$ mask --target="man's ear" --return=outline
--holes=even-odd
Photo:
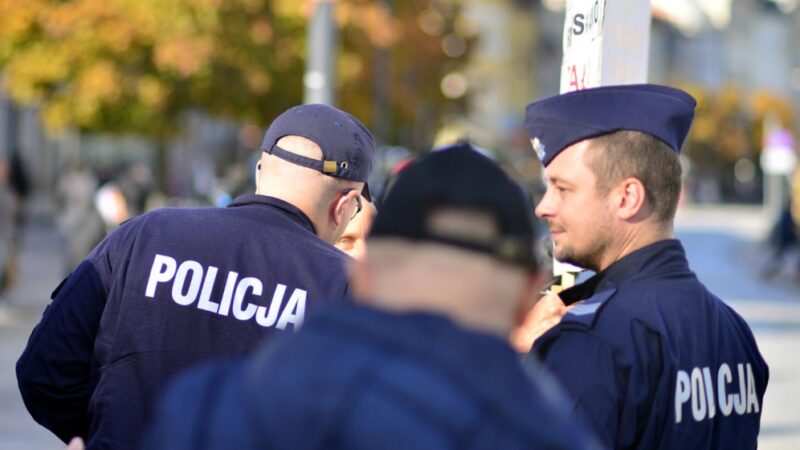
[[[330,218],[333,225],[337,227],[340,226],[343,222],[348,221],[351,217],[347,217],[348,207],[350,203],[358,193],[356,190],[351,190],[345,194],[337,196],[336,200],[332,203],[330,213]]]
[[[622,220],[629,220],[634,218],[640,214],[647,206],[647,192],[642,182],[638,178],[628,177],[617,185],[612,196],[616,213]]]

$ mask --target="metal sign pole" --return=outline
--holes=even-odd
[[[309,26],[306,70],[304,77],[304,103],[319,103],[331,105],[335,105],[336,63],[336,49],[337,33],[334,15],[336,0],[314,0],[313,13]]]

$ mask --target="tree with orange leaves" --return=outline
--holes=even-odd
[[[302,78],[310,2],[277,0],[28,0],[0,2],[0,68],[3,72],[3,86],[19,103],[40,105],[45,126],[53,132],[68,127],[91,131],[132,132],[162,138],[176,131],[182,111],[199,110],[213,116],[262,125],[290,105],[302,102]],[[375,86],[372,68],[377,49],[382,49],[391,56],[391,70],[385,82],[392,96],[388,106],[396,131],[413,127],[420,112],[436,118],[446,103],[439,89],[439,81],[448,67],[461,61],[464,55],[448,56],[441,50],[445,34],[425,32],[418,18],[428,8],[437,7],[442,29],[451,28],[459,13],[453,2],[416,0],[389,8],[386,3],[363,0],[341,0],[337,2],[337,21],[343,37],[339,61],[339,85],[341,106],[356,113],[369,123],[375,114],[371,86]]]

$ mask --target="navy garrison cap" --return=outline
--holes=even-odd
[[[681,90],[665,86],[649,84],[607,86],[576,91],[551,97],[529,104],[526,109],[525,127],[538,157],[545,167],[563,150],[576,142],[623,130],[641,131],[658,138],[679,152],[693,119],[696,102],[692,96]]]
[[[367,128],[352,115],[331,106],[320,104],[307,104],[295,106],[284,112],[274,120],[265,134],[261,148],[263,151],[290,162],[319,171],[328,175],[353,181],[366,182],[372,172],[373,156],[375,145],[374,138]],[[302,136],[316,143],[322,149],[323,159],[317,160],[293,153],[281,148],[276,145],[281,138],[290,135]]]
[[[397,237],[423,241],[432,241],[489,254],[501,260],[535,270],[537,265],[534,249],[535,230],[530,212],[531,208],[521,188],[493,161],[480,153],[468,143],[462,143],[433,152],[419,159],[400,172],[395,183],[387,194],[370,232],[370,239],[377,237]],[[437,228],[429,222],[430,213],[441,207],[451,207],[485,211],[493,218],[498,226],[497,233],[490,237],[471,236],[468,231]]]

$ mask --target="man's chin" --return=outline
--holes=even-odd
[[[559,254],[557,251],[554,256],[558,262],[563,263],[569,264],[578,267],[582,269],[586,269],[587,267],[586,263],[579,258],[575,258],[574,256],[567,254]]]

